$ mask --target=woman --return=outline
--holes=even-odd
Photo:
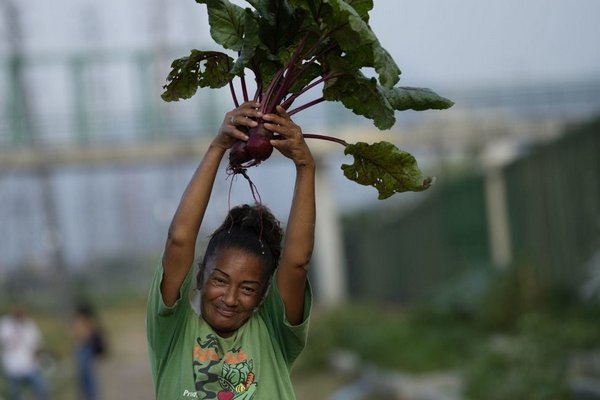
[[[289,374],[293,363],[305,345],[311,302],[310,286],[307,280],[308,268],[313,249],[315,217],[315,162],[298,126],[294,124],[282,107],[278,107],[276,114],[263,114],[258,111],[259,103],[250,101],[227,113],[217,135],[212,142],[183,194],[170,226],[161,264],[156,273],[149,300],[147,326],[150,356],[156,395],[159,400],[186,399],[291,399],[295,398]],[[294,192],[283,245],[281,228],[268,209],[259,205],[235,207],[211,237],[196,277],[192,268],[197,237],[211,194],[215,178],[224,154],[236,140],[249,140],[244,130],[257,126],[256,119],[262,119],[266,129],[278,134],[278,138],[270,142],[276,149],[294,162],[296,172]],[[200,291],[200,315],[196,314],[188,299],[194,282]]]

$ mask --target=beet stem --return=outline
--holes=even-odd
[[[317,134],[310,134],[304,133],[303,136],[304,138],[315,139],[325,140],[337,143],[342,145],[347,147],[348,143],[347,142],[341,139],[329,136]]]
[[[288,108],[296,99],[306,92],[319,84],[344,75],[344,73],[332,73],[321,77],[315,80],[298,92],[298,93],[294,94],[284,102],[284,108]]]
[[[261,111],[264,113],[269,113],[272,111],[271,106],[271,98],[275,89],[279,83],[283,74],[285,70],[284,68],[281,68],[273,78],[271,82],[268,87],[262,102]]]
[[[325,100],[324,96],[320,98],[316,99],[296,108],[290,111],[287,112],[290,116],[295,114],[315,105],[325,101]]]
[[[255,101],[259,101],[260,100],[260,96],[262,91],[262,85],[258,85],[256,90],[254,96],[253,100]]]
[[[229,83],[230,90],[234,104],[236,108],[239,107],[239,103],[234,89],[233,82],[234,81],[230,80]]]
[[[242,89],[243,97],[245,102],[247,102],[249,99],[246,85],[245,76],[243,73],[240,77]]]

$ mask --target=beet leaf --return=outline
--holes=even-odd
[[[195,0],[206,6],[212,39],[226,51],[232,52],[236,59],[224,52],[191,50],[189,55],[173,61],[162,98],[166,101],[175,101],[192,97],[199,88],[219,88],[229,85],[234,103],[238,105],[241,100],[255,99],[260,101],[262,113],[272,113],[280,103],[292,115],[326,101],[337,101],[356,114],[368,118],[381,130],[390,129],[396,122],[396,111],[411,110],[447,109],[454,103],[429,89],[397,86],[401,72],[389,53],[383,48],[369,25],[369,13],[373,7],[373,0],[247,0],[249,7],[243,8],[226,0]],[[346,153],[355,156],[355,166],[343,165],[344,174],[351,180],[376,187],[380,198],[385,198],[397,192],[424,190],[428,185],[424,184],[414,158],[386,141],[370,145],[363,143],[346,145]],[[246,76],[254,79],[254,93],[247,93]],[[233,82],[237,79],[241,82],[241,96],[235,91]],[[237,165],[231,170],[240,171],[245,167]],[[247,164],[256,166],[260,161]]]
[[[423,178],[416,161],[412,155],[396,148],[393,144],[386,142],[378,142],[373,144],[359,143],[346,145],[345,154],[354,156],[354,163],[350,165],[344,164],[342,168],[344,174],[347,178],[360,184],[374,186],[378,191],[380,199],[385,199],[396,193],[408,191],[422,191],[430,187],[433,182],[433,178]]]

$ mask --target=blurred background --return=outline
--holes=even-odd
[[[319,163],[317,244],[312,275],[316,301],[308,347],[293,371],[298,399],[600,399],[600,53],[598,49],[600,3],[594,0],[541,2],[450,0],[442,2],[377,0],[369,24],[402,70],[402,86],[428,87],[456,102],[450,110],[398,113],[396,126],[385,132],[337,104],[323,103],[295,119],[307,133],[324,133],[350,142],[388,140],[415,156],[423,173],[438,180],[427,192],[399,194],[380,202],[374,188],[360,186],[345,179],[339,165],[352,162],[338,145],[313,144]],[[228,91],[204,90],[185,102],[164,103],[160,97],[171,60],[187,55],[190,48],[212,49],[205,7],[192,2],[92,0],[27,1],[0,0],[0,314],[8,313],[14,303],[25,304],[44,335],[44,375],[55,399],[76,399],[71,324],[77,303],[93,303],[107,334],[108,352],[97,364],[103,399],[153,398],[145,339],[145,299],[178,199],[226,111],[233,107]],[[278,156],[249,171],[262,199],[284,221],[291,197],[293,170]],[[231,182],[222,167],[201,239],[225,217],[229,205],[253,199],[244,180]],[[0,399],[7,398],[5,383],[0,379]]]

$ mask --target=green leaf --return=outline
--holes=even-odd
[[[244,31],[244,9],[226,0],[196,0],[196,2],[207,5],[208,16],[211,36],[215,42],[227,49],[235,51],[240,51],[243,45]]]
[[[269,84],[282,66],[282,65],[277,56],[272,55],[268,51],[261,47],[262,48],[257,49],[253,62],[253,64],[257,64],[257,70],[259,78],[260,82],[262,83],[264,88]]]
[[[287,46],[291,44],[298,33],[299,27],[302,22],[297,16],[286,1],[258,0],[255,6],[261,18],[261,38],[273,54],[277,52],[279,48]]]
[[[306,86],[318,77],[323,74],[322,66],[314,62],[307,65],[303,66],[304,69],[302,73],[295,79],[295,83],[289,88],[289,93],[296,93],[302,90]]]
[[[243,74],[245,67],[250,63],[256,52],[261,42],[259,36],[259,26],[251,10],[246,9],[244,15],[244,31],[243,40],[239,56],[234,65],[231,71],[231,75],[239,75]]]
[[[374,65],[373,65],[379,77],[379,81],[382,86],[387,89],[391,88],[399,81],[401,72],[399,68],[387,50],[380,46],[378,41],[377,44],[373,44]]]
[[[396,110],[402,111],[410,109],[418,111],[433,109],[446,109],[451,107],[455,104],[450,100],[441,96],[429,89],[425,88],[403,87],[397,87],[390,90],[384,90],[384,93],[392,107]]]
[[[313,19],[317,18],[319,6],[318,2],[317,2],[313,0],[288,0],[288,4],[299,9],[303,9],[310,12],[312,16]]]
[[[408,191],[416,192],[425,190],[430,187],[433,182],[433,178],[424,179],[415,159],[411,154],[400,150],[391,143],[384,141],[372,144],[362,142],[346,145],[345,154],[354,156],[354,165],[345,164],[341,166],[344,174],[347,178],[360,184],[374,186],[378,191],[380,200],[386,199],[396,193]]]
[[[383,93],[375,78],[367,78],[358,71],[351,75],[347,74],[341,76],[326,83],[323,92],[325,99],[331,101],[339,101],[343,103],[345,107],[351,110],[357,115],[361,115],[374,121],[375,126],[382,130],[391,128],[395,122],[394,110],[387,98]]]
[[[352,6],[360,17],[368,23],[369,19],[369,13],[373,8],[373,0],[346,0],[347,3]]]
[[[221,52],[192,50],[189,56],[174,60],[171,66],[171,70],[167,78],[167,84],[162,87],[166,90],[161,96],[164,101],[176,101],[180,99],[187,99],[193,96],[196,92],[198,87],[203,87],[218,88],[227,85],[233,77],[229,72],[234,59]]]
[[[398,82],[401,71],[389,53],[384,49],[368,24],[368,19],[362,15],[349,3],[343,0],[327,0],[329,7],[324,7],[323,18],[325,26],[333,32],[333,36],[343,51],[350,55],[357,51],[361,53],[362,67],[373,67],[379,76],[379,83],[384,87],[390,89]],[[369,3],[355,2],[360,6],[359,10],[364,14],[369,7]]]
[[[344,51],[348,51],[372,43],[376,40],[369,26],[351,5],[342,0],[326,0],[323,5],[321,16],[324,31],[332,33],[332,36]]]
[[[256,9],[258,13],[267,25],[274,27],[279,24],[283,25],[278,29],[285,30],[285,23],[287,23],[291,20],[293,13],[293,8],[291,8],[287,1],[275,0],[277,1],[269,0],[252,0],[254,1],[247,1]]]
[[[204,66],[205,70],[200,73],[199,80],[199,87],[219,88],[227,85],[233,77],[229,71],[231,67],[233,60],[232,58],[223,53],[213,52],[208,52]]]

